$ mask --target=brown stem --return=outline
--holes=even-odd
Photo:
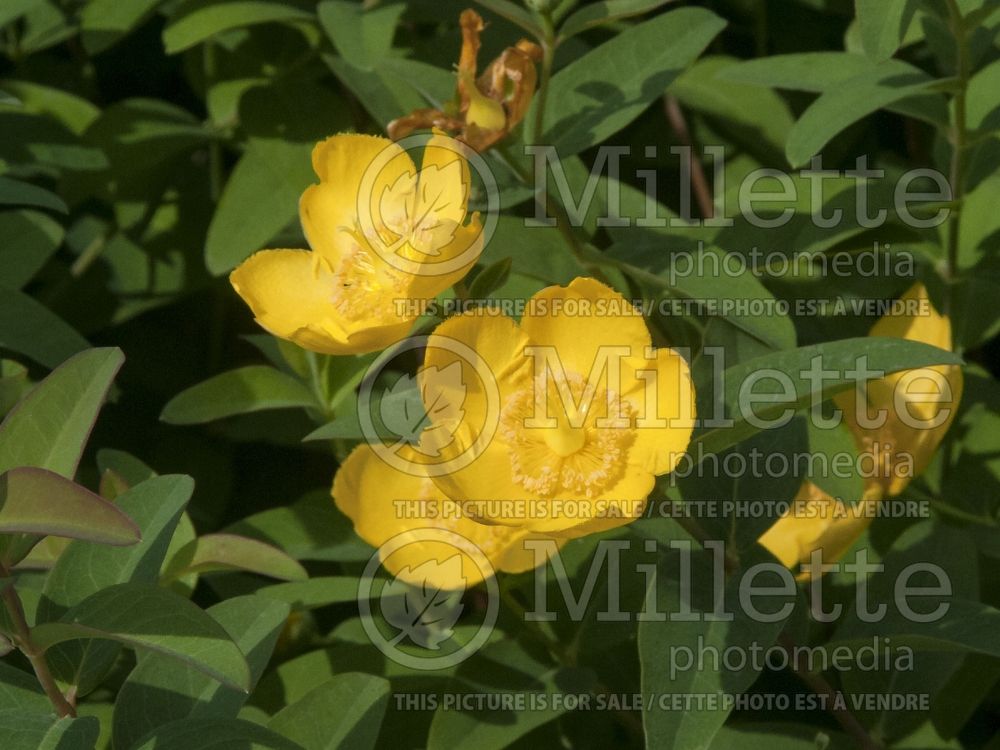
[[[833,688],[821,674],[813,672],[799,665],[796,656],[796,644],[788,635],[782,634],[779,638],[779,644],[788,653],[790,665],[798,677],[811,689],[817,694],[826,696],[827,702],[827,709],[833,717],[841,726],[857,743],[862,750],[883,750],[883,745],[874,739],[865,728],[849,710],[838,705],[844,703],[843,694]]]
[[[714,204],[708,182],[700,159],[695,157],[693,151],[694,144],[686,119],[677,99],[669,94],[664,96],[664,109],[667,119],[681,144],[691,149],[691,183],[701,213],[704,219],[710,219],[714,217]]]
[[[13,623],[15,630],[13,639],[15,644],[29,660],[39,683],[53,706],[59,717],[76,717],[76,711],[61,692],[49,668],[43,652],[37,649],[32,642],[29,628],[21,600],[14,586],[10,580],[3,588],[0,594]],[[0,571],[0,575],[5,575],[7,571]]]

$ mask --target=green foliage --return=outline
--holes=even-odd
[[[439,300],[522,300],[546,286],[592,275],[652,307],[644,315],[655,345],[677,347],[692,367],[699,415],[734,421],[698,427],[688,448],[696,473],[660,478],[649,503],[683,510],[707,500],[726,512],[695,524],[682,512],[565,543],[562,571],[500,575],[500,616],[490,640],[462,664],[427,672],[387,658],[373,643],[358,605],[359,577],[374,552],[330,498],[332,475],[363,438],[357,388],[377,354],[330,356],[308,352],[263,332],[228,283],[227,274],[259,249],[309,247],[299,221],[298,196],[317,179],[310,160],[315,143],[342,131],[382,134],[390,121],[427,107],[455,114],[462,5],[425,0],[0,0],[0,635],[0,750],[118,750],[619,747],[795,750],[852,748],[998,749],[1000,573],[1000,305],[1000,10],[993,0],[475,0],[486,22],[477,71],[525,37],[540,46],[538,88],[526,116],[482,157],[496,183],[502,213],[474,271]],[[852,506],[866,490],[862,473],[737,477],[698,474],[714,461],[858,455],[852,433],[806,424],[809,406],[828,412],[860,353],[886,374],[927,366],[960,365],[966,378],[961,408],[936,456],[895,500],[922,504],[922,517],[878,517],[853,544],[885,567],[860,581],[840,571],[774,594],[786,582],[760,576],[767,617],[750,617],[739,605],[757,565],[775,562],[757,542],[778,516],[746,509],[795,498],[805,479]],[[676,671],[676,650],[809,647],[817,654],[860,653],[885,639],[914,651],[913,669],[822,671],[717,663]],[[797,311],[798,302],[895,299],[918,279],[952,324],[953,350],[867,335],[877,314]],[[412,591],[381,569],[375,579],[403,608],[438,603],[427,641],[444,652],[465,642],[486,613],[486,587],[447,596]],[[378,431],[417,442],[427,418],[415,372],[419,350],[382,375]],[[609,620],[597,612],[613,594],[590,571],[600,541],[623,542],[621,608],[735,616]],[[951,191],[926,201],[925,212],[951,211],[937,227],[906,221],[892,187],[911,169],[945,174]],[[693,694],[813,699],[825,684],[848,701],[842,710],[666,704]],[[844,176],[862,157],[887,176],[866,181],[870,206],[888,209],[882,225],[857,215],[855,182]],[[758,192],[776,191],[762,218],[789,217],[780,227],[754,221],[740,205],[747,178],[764,172]],[[947,615],[930,623],[903,614],[896,586],[912,570],[922,612],[946,603]],[[926,694],[931,706],[915,711],[863,703],[864,696]],[[871,252],[882,266],[876,274],[829,272],[827,263]],[[593,589],[592,604],[571,618],[563,587]],[[537,169],[524,146],[555,145],[561,163]],[[527,621],[520,612],[543,593],[557,618]],[[804,165],[837,171],[814,201]],[[745,265],[756,249],[788,262],[781,271]],[[601,165],[605,147],[627,147],[614,174]],[[889,614],[873,623],[860,607],[864,593]],[[937,592],[927,562],[947,572],[953,590]],[[469,210],[485,212],[487,193],[476,177]],[[805,374],[814,364],[841,373],[818,384]],[[815,620],[816,606],[844,609],[832,624]],[[686,194],[692,168],[713,192]],[[412,333],[427,333],[446,313],[419,318]],[[764,369],[788,376],[743,390]],[[572,694],[604,708],[573,708],[557,700]],[[704,539],[724,539],[731,554],[718,559]],[[534,226],[543,211],[561,226]],[[725,161],[702,149],[724,145]],[[842,211],[835,226],[815,222]]]

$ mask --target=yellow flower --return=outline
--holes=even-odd
[[[872,416],[884,410],[887,418],[881,426],[871,427],[859,424],[856,391],[852,390],[837,395],[834,399],[862,452],[872,453],[884,463],[877,481],[885,496],[899,495],[912,478],[922,473],[930,461],[956,415],[963,388],[963,377],[959,365],[948,365],[897,372],[867,385],[867,415]],[[901,297],[902,304],[918,310],[917,314],[886,315],[872,327],[869,336],[900,338],[925,343],[950,351],[953,343],[950,319],[938,313],[931,304],[925,286],[918,282]]]
[[[407,304],[407,300],[429,300],[463,277],[475,263],[483,247],[478,213],[465,224],[470,178],[461,144],[437,132],[425,147],[419,174],[408,154],[391,140],[367,135],[339,134],[317,144],[312,153],[313,167],[320,181],[303,192],[299,206],[301,223],[312,250],[273,249],[255,253],[232,272],[230,281],[265,330],[313,351],[330,354],[357,354],[383,349],[409,333],[420,305]]]
[[[442,110],[422,108],[389,123],[387,130],[392,138],[399,139],[418,129],[437,128],[458,134],[458,138],[480,153],[508,134],[525,116],[535,91],[537,75],[534,64],[541,59],[541,47],[524,38],[513,47],[506,48],[477,79],[477,59],[484,22],[475,10],[465,9],[460,18],[463,40],[457,71],[456,101]]]
[[[808,565],[813,550],[821,550],[821,562],[831,563],[840,559],[851,547],[869,525],[873,517],[873,512],[879,501],[878,487],[869,487],[860,502],[854,505],[832,497],[812,482],[804,481],[788,513],[769,528],[757,541],[790,569],[802,563],[805,578],[809,577]]]
[[[793,507],[759,539],[760,543],[786,565],[809,562],[811,551],[821,548],[823,563],[835,562],[847,551],[870,524],[881,498],[899,495],[913,477],[925,469],[956,415],[963,386],[961,367],[951,365],[903,371],[869,383],[866,389],[867,413],[870,417],[884,410],[887,417],[881,426],[866,426],[858,421],[857,393],[853,390],[837,395],[834,399],[854,437],[860,452],[873,456],[877,475],[866,478],[862,501],[851,507],[830,496],[812,482],[805,482],[796,499],[801,507]],[[904,338],[952,350],[951,320],[934,310],[923,283],[917,283],[902,296],[903,314],[883,316],[871,329],[869,336]]]
[[[452,378],[430,377],[458,364],[463,368],[461,418],[443,426],[434,414],[454,415],[455,409],[429,409],[431,423],[420,446],[424,455],[440,456],[448,471],[434,472],[434,482],[477,521],[569,537],[574,537],[622,525],[640,516],[657,476],[671,471],[687,449],[694,423],[694,393],[687,362],[670,348],[652,349],[650,334],[641,316],[621,295],[591,278],[577,278],[567,287],[549,286],[529,300],[520,325],[506,317],[455,316],[439,326],[428,341],[421,387],[425,405],[439,403]],[[490,411],[488,390],[476,379],[477,368],[454,353],[453,340],[474,350],[494,377],[501,404],[494,437],[466,463],[467,452],[480,438],[482,425]]]
[[[535,550],[524,545],[525,540],[545,538],[522,530],[479,524],[463,516],[456,505],[441,492],[430,479],[396,469],[383,462],[368,445],[359,445],[348,457],[335,476],[332,493],[337,507],[351,519],[359,536],[376,548],[400,534],[403,543],[381,562],[392,573],[407,583],[419,584],[425,581],[441,590],[455,590],[474,586],[484,580],[483,560],[442,539],[425,537],[420,530],[438,529],[454,533],[479,549],[493,571],[521,572],[535,568]],[[411,449],[404,447],[402,453],[416,459]]]

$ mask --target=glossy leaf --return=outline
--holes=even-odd
[[[100,590],[69,610],[59,621],[41,624],[33,629],[33,641],[40,649],[47,650],[58,644],[74,640],[95,638],[113,640],[140,651],[151,651],[177,659],[226,685],[245,691],[250,689],[250,673],[244,656],[223,628],[196,605],[163,589],[133,584],[121,584]]]
[[[218,375],[188,389],[175,396],[164,408],[160,419],[172,424],[196,424],[261,410],[316,406],[315,399],[308,389],[299,381],[270,367],[262,366],[249,366]]]
[[[72,478],[75,473],[86,442],[111,383],[125,358],[119,349],[104,348],[86,351],[70,359],[54,371],[20,402],[0,425],[0,472],[21,466],[39,467]]]

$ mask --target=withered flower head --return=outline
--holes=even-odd
[[[387,129],[391,138],[399,139],[419,129],[437,128],[451,133],[477,151],[484,151],[508,134],[525,116],[535,90],[537,77],[535,65],[541,58],[541,47],[524,38],[513,47],[507,47],[477,79],[477,59],[484,22],[477,12],[467,8],[460,17],[463,40],[457,71],[456,97],[443,111],[430,108],[418,109],[389,123]]]

